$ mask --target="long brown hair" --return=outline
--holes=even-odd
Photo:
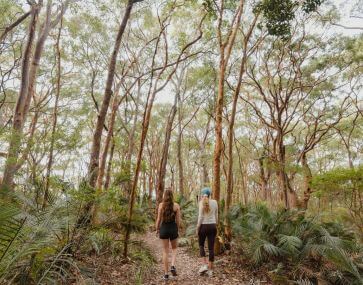
[[[174,221],[175,218],[174,205],[173,193],[171,189],[166,189],[164,193],[163,199],[162,204],[163,202],[162,209],[162,221],[165,222],[169,222]]]

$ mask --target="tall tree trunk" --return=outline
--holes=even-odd
[[[312,179],[312,173],[310,168],[308,164],[306,153],[304,152],[302,156],[302,164],[304,176],[304,196],[302,206],[302,207],[305,211],[308,207],[308,203],[310,199],[312,191],[311,185]]]
[[[128,148],[128,149],[126,157],[126,167],[125,165],[126,170],[129,175],[130,179],[127,183],[127,196],[129,196],[131,192],[132,186],[132,181],[131,177],[132,169],[132,160],[134,152],[135,144],[135,136],[136,132],[138,115],[139,111],[139,102],[141,95],[141,84],[140,79],[137,84],[138,84],[137,93],[137,97],[135,101],[136,102],[135,109],[135,114],[134,116],[132,128],[129,134],[128,143],[129,141]]]
[[[151,112],[156,93],[153,93],[151,97],[150,102],[147,102],[147,106],[146,106],[143,119],[141,135],[140,144],[136,165],[132,187],[130,195],[129,209],[128,214],[128,218],[125,237],[124,250],[123,254],[125,258],[128,254],[128,242],[130,238],[131,230],[131,222],[132,216],[135,200],[136,195],[136,191],[139,175],[141,168],[141,164],[143,152],[146,136],[148,131]]]
[[[178,170],[178,177],[179,191],[181,196],[185,196],[184,189],[184,173],[182,157],[182,101],[180,97],[180,92],[178,95],[178,129],[177,146],[177,150]]]
[[[100,191],[102,190],[103,180],[105,172],[107,156],[110,146],[111,141],[114,134],[114,126],[116,118],[117,111],[119,106],[121,102],[121,100],[119,97],[119,90],[122,84],[118,83],[116,88],[112,106],[111,113],[109,120],[108,127],[108,131],[104,144],[104,148],[100,158],[100,163],[98,175],[96,183],[96,188]]]
[[[61,59],[60,42],[60,38],[63,24],[63,20],[61,19],[58,33],[56,43],[56,48],[57,70],[57,77],[56,90],[56,94],[53,112],[53,121],[51,135],[51,141],[49,153],[49,157],[48,161],[46,174],[45,183],[44,197],[42,206],[43,210],[47,204],[49,192],[49,185],[51,170],[53,162],[53,156],[55,140],[55,135],[57,126],[58,110],[58,105],[60,93],[61,83]]]
[[[216,112],[215,133],[216,139],[215,144],[213,164],[213,196],[218,202],[220,199],[220,178],[221,156],[223,144],[222,131],[222,115],[224,100],[224,83],[225,75],[224,52],[222,52],[220,60],[219,68],[220,68],[219,72],[218,89],[218,95],[216,105],[216,109],[215,114]]]
[[[31,17],[28,29],[28,38],[23,53],[22,59],[21,78],[20,89],[14,113],[14,117],[12,129],[12,133],[10,139],[7,158],[5,164],[3,179],[1,186],[1,190],[11,190],[13,187],[13,181],[16,170],[16,166],[22,139],[24,122],[25,118],[24,109],[28,92],[29,85],[30,62],[32,55],[32,46],[34,41],[36,28],[38,21],[38,17],[41,7],[40,5],[32,5],[31,10]]]
[[[25,50],[22,71],[22,76],[21,89],[18,100],[14,116],[13,130],[9,145],[8,158],[5,166],[4,177],[5,184],[7,188],[12,187],[14,176],[16,172],[16,162],[20,149],[23,131],[23,129],[32,99],[34,95],[36,87],[36,79],[40,61],[43,51],[45,42],[51,29],[57,25],[64,14],[69,4],[70,0],[66,0],[55,20],[51,21],[52,2],[48,1],[47,6],[45,22],[43,23],[41,32],[35,46],[34,53],[30,67],[29,63],[31,52],[31,48],[33,41],[39,12],[41,8],[43,1],[40,1],[38,5],[32,5],[32,17],[27,45]],[[24,72],[24,68],[26,68],[25,74]]]
[[[214,153],[213,164],[213,196],[218,202],[220,199],[220,177],[221,157],[223,145],[222,130],[222,115],[224,103],[224,89],[225,73],[229,60],[230,56],[235,40],[236,35],[238,30],[243,10],[243,6],[244,0],[240,0],[238,8],[230,28],[230,32],[227,38],[226,42],[223,42],[221,34],[221,29],[223,18],[224,9],[224,5],[223,0],[220,9],[219,21],[218,26],[218,34],[220,46],[219,74],[218,83],[218,92],[216,104],[215,115],[215,133],[216,137]]]
[[[263,200],[266,201],[268,200],[268,182],[266,178],[265,170],[264,165],[264,160],[265,158],[263,156],[258,159],[259,161],[259,172],[261,189]]]
[[[148,131],[151,112],[155,98],[156,94],[164,89],[167,84],[170,80],[176,71],[180,62],[182,56],[186,50],[200,39],[202,35],[201,25],[205,17],[203,17],[201,23],[200,21],[199,30],[200,34],[195,39],[184,46],[181,51],[177,59],[174,67],[165,80],[165,82],[159,87],[157,88],[158,82],[163,74],[167,68],[168,60],[165,60],[164,65],[154,82],[154,86],[152,89],[154,73],[152,71],[150,81],[150,86],[145,109],[143,119],[139,150],[136,165],[132,187],[131,191],[130,198],[127,223],[125,237],[124,246],[124,250],[123,254],[126,258],[128,254],[128,245],[130,237],[131,231],[131,222],[132,218],[137,186],[139,175],[146,137]],[[156,43],[156,47],[153,55],[151,68],[153,70],[155,63],[155,59],[158,49],[159,42],[161,37],[165,30],[165,26],[162,26],[162,29],[159,35],[158,39]],[[166,47],[166,59],[168,56],[167,43],[165,43]],[[176,7],[174,6],[171,11]],[[161,24],[164,25],[165,21]],[[166,41],[166,38],[163,39]]]
[[[40,113],[40,111],[38,108],[35,112],[35,113],[30,124],[29,133],[27,140],[26,145],[24,149],[21,154],[21,156],[18,160],[15,168],[15,172],[17,172],[23,165],[27,160],[32,147],[34,143],[34,136],[36,129]]]
[[[153,183],[153,176],[151,168],[149,171],[148,182],[148,206],[151,210],[152,206],[152,199]]]
[[[167,162],[171,135],[174,119],[176,115],[177,109],[177,102],[178,94],[177,92],[174,99],[174,103],[170,111],[167,122],[165,133],[165,137],[163,146],[162,155],[159,168],[159,172],[157,190],[157,200],[156,209],[158,209],[158,206],[162,200],[163,195],[165,186],[165,179]]]
[[[246,168],[243,164],[243,161],[240,153],[240,149],[239,149],[237,144],[235,143],[236,148],[237,152],[239,165],[241,181],[241,186],[242,188],[244,205],[247,206],[248,202],[248,196],[247,181],[248,177],[247,176],[247,166]],[[237,141],[236,138],[235,141]]]
[[[109,188],[111,176],[112,163],[113,159],[114,151],[115,147],[115,143],[114,139],[112,139],[110,152],[109,156],[107,169],[106,173],[106,177],[104,187],[105,190],[108,190]]]
[[[94,190],[95,188],[99,170],[99,159],[102,133],[110,101],[113,93],[112,90],[115,74],[117,58],[119,51],[123,35],[130,17],[134,1],[132,0],[128,0],[125,12],[121,23],[119,27],[116,39],[108,68],[108,72],[107,76],[105,89],[102,103],[97,119],[95,130],[93,135],[90,159],[88,170],[88,177],[89,186]],[[77,222],[77,226],[78,228],[89,224],[92,212],[92,209],[94,205],[94,201],[90,201],[84,206],[83,211],[80,216]]]
[[[233,189],[233,153],[234,131],[234,127],[236,114],[237,104],[238,99],[241,88],[242,83],[242,79],[245,72],[245,68],[247,60],[247,47],[253,30],[257,21],[258,15],[256,15],[245,37],[244,36],[243,54],[240,66],[237,84],[233,94],[232,110],[229,123],[228,134],[228,159],[227,182],[227,188],[226,190],[227,194],[225,206],[225,213],[227,214],[230,208],[231,203],[232,199]],[[226,218],[225,223],[225,233],[228,241],[230,241],[232,233],[230,222]]]
[[[220,56],[219,65],[218,92],[215,111],[215,137],[216,135],[213,163],[213,198],[219,201],[220,199],[221,161],[221,156],[223,148],[222,125],[222,115],[224,104],[224,85],[226,68],[227,68],[230,56],[235,40],[240,23],[243,9],[244,0],[240,0],[237,10],[233,18],[226,41],[224,42],[222,38],[222,28],[224,8],[224,1],[221,1],[221,4],[217,31],[218,35]],[[218,255],[220,252],[220,243],[216,241],[215,250]]]
[[[286,172],[285,169],[285,147],[283,143],[283,137],[280,131],[277,135],[275,143],[277,144],[277,148],[278,168],[277,172],[279,179],[280,187],[282,191],[283,195],[284,204],[286,209],[290,209],[291,208],[289,196],[289,190]]]
[[[208,136],[210,129],[210,125],[212,117],[208,115],[208,119],[205,131],[205,135],[204,136],[200,147],[201,149],[201,155],[202,175],[202,187],[209,186],[210,182],[210,181],[208,173],[207,162],[206,147]]]
[[[95,187],[98,175],[99,167],[99,158],[101,142],[102,133],[110,101],[113,93],[112,90],[115,74],[117,58],[119,51],[123,35],[130,17],[133,4],[134,0],[128,0],[124,16],[120,25],[116,39],[108,68],[108,71],[105,89],[102,104],[97,119],[95,130],[93,136],[90,159],[89,167],[88,171],[89,179],[89,185],[93,188]],[[87,205],[89,206],[85,208],[90,208],[92,205]]]
[[[244,41],[244,46],[243,55],[240,67],[238,80],[237,85],[234,91],[233,96],[231,117],[230,118],[228,132],[228,162],[227,183],[227,187],[226,192],[227,194],[225,206],[225,214],[227,214],[230,208],[231,203],[232,199],[233,189],[233,153],[234,131],[235,118],[236,116],[237,102],[241,88],[242,80],[245,70],[245,66],[247,59],[247,44],[249,40],[254,24],[253,24],[249,31],[247,36]],[[232,233],[230,221],[226,217],[225,222],[225,234],[228,242],[230,242],[232,237]]]

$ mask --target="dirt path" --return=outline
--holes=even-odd
[[[166,281],[162,280],[163,273],[161,256],[162,258],[162,247],[160,241],[157,237],[155,232],[149,232],[143,236],[144,242],[154,255],[157,261],[156,267],[151,270],[152,272],[143,283],[148,285],[165,284],[202,285],[223,285],[221,284],[230,285],[243,285],[258,284],[247,278],[246,273],[235,268],[231,270],[231,266],[226,266],[229,262],[226,257],[216,257],[216,264],[213,277],[203,276],[199,276],[198,271],[201,264],[199,262],[197,258],[188,253],[185,247],[181,248],[178,248],[178,253],[176,262],[176,266],[178,274],[177,278]],[[267,283],[259,283],[263,285]]]

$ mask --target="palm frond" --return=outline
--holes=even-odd
[[[279,247],[293,256],[298,254],[300,249],[302,245],[302,241],[299,237],[295,236],[283,235],[279,235],[278,238],[278,247]]]

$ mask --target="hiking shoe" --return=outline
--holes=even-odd
[[[177,276],[177,274],[175,266],[171,266],[171,270],[170,270],[173,276]]]
[[[162,279],[163,280],[169,280],[169,275],[167,274],[165,274]]]
[[[202,274],[208,271],[208,266],[206,265],[202,265],[199,270],[199,274]]]
[[[213,271],[212,270],[209,270],[208,269],[207,274],[209,277],[213,277]]]

